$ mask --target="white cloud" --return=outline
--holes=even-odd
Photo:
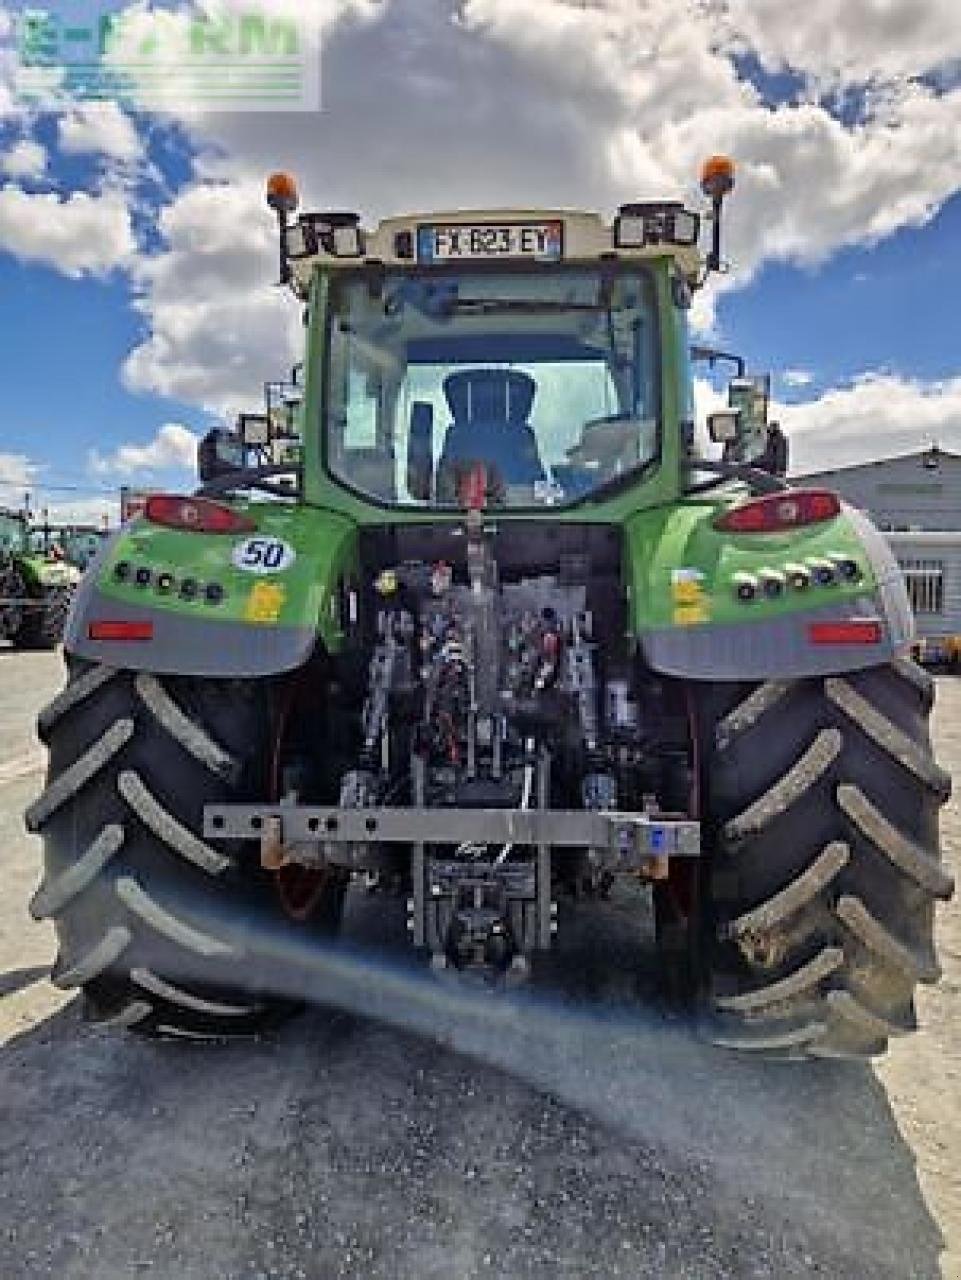
[[[830,389],[818,398],[799,404],[774,404],[771,414],[781,422],[791,442],[791,469],[795,474],[915,451],[935,442],[948,449],[961,452],[961,377],[930,382],[873,372],[864,374],[848,386]]]
[[[38,467],[26,454],[0,453],[0,505],[10,507],[19,507],[23,504],[24,494],[35,486]]]
[[[715,388],[709,380],[695,377],[694,384],[695,428],[695,451],[700,457],[712,458],[720,456],[721,448],[713,443],[708,436],[706,422],[708,414],[728,407],[727,397]]]
[[[67,154],[87,154],[102,155],[121,162],[131,162],[141,157],[143,148],[135,127],[129,116],[113,101],[79,103],[60,119],[58,127],[58,144],[61,151]]]
[[[25,138],[16,142],[0,159],[0,169],[10,177],[35,180],[43,177],[47,166],[47,152],[43,145],[31,139]]]
[[[510,205],[578,205],[610,212],[624,199],[681,195],[693,200],[700,159],[717,150],[730,151],[738,160],[738,189],[728,206],[724,247],[735,268],[697,296],[691,318],[700,332],[711,331],[718,292],[744,284],[765,260],[821,261],[843,245],[870,244],[904,226],[922,225],[961,185],[961,89],[938,93],[921,73],[945,68],[961,49],[957,0],[812,0],[803,22],[780,0],[541,0],[534,20],[527,0],[320,0],[308,8],[298,0],[267,0],[267,13],[304,15],[323,50],[322,112],[275,115],[215,113],[188,101],[179,114],[199,149],[195,184],[177,196],[160,216],[161,252],[135,267],[137,302],[149,331],[124,364],[128,386],[183,398],[220,412],[255,404],[263,378],[280,374],[302,341],[297,306],[271,284],[276,269],[274,231],[261,199],[264,174],[281,166],[298,173],[307,206],[359,208],[370,219],[409,209]],[[770,107],[737,71],[733,51],[753,51],[768,69],[795,68],[812,81],[806,100]],[[844,116],[818,90],[831,85],[859,95],[858,110]],[[178,21],[178,15],[139,6],[143,27]],[[201,11],[238,11],[243,0],[202,0]],[[131,131],[130,120],[118,111],[111,127]],[[78,107],[60,132],[78,131]]]
[[[797,388],[802,388],[811,385],[814,380],[814,375],[811,371],[801,368],[787,368],[782,371],[780,377],[781,381],[788,387]]]
[[[689,324],[693,335],[699,338],[709,340],[716,336],[716,310],[718,295],[715,278],[709,277],[705,285],[694,292],[691,306],[688,315]]]
[[[940,94],[920,83],[877,82],[863,117],[851,124],[814,100],[770,108],[737,72],[730,56],[732,20],[723,6],[688,0],[602,0],[541,0],[531,21],[529,0],[392,0],[378,21],[342,25],[326,34],[322,113],[287,116],[280,151],[276,120],[268,116],[191,115],[189,124],[198,146],[212,148],[199,167],[205,176],[259,180],[279,163],[298,170],[308,203],[359,208],[369,216],[430,207],[581,204],[610,212],[622,200],[683,195],[695,200],[697,171],[705,154],[727,149],[739,161],[738,189],[728,207],[725,249],[735,268],[717,287],[743,284],[765,259],[818,262],[842,245],[871,243],[901,227],[923,224],[961,184],[961,91]],[[875,59],[873,36],[863,35],[865,62]],[[370,91],[371,66],[378,67],[377,93]],[[908,0],[886,7],[910,10]]]
[[[200,404],[223,415],[260,405],[263,381],[282,375],[298,355],[298,342],[302,341],[301,310],[286,290],[274,286],[277,269],[276,225],[263,203],[261,187],[242,183],[195,186],[184,191],[162,212],[159,223],[166,250],[138,266],[139,309],[150,318],[150,336],[129,355],[124,367],[124,379],[131,389],[154,392]]]
[[[48,499],[42,489],[33,504],[35,515],[45,508],[47,512],[47,518],[51,524],[67,524],[71,523],[93,525],[102,528],[106,516],[107,527],[114,528],[120,523],[120,506],[119,497],[110,496],[70,499]]]
[[[96,196],[77,191],[64,199],[54,193],[30,194],[9,182],[0,191],[0,248],[22,259],[44,263],[73,278],[89,273],[100,274],[130,262],[135,248],[128,206],[119,192],[109,192]]]
[[[803,403],[772,402],[770,416],[781,424],[790,441],[792,474],[802,474],[912,452],[936,443],[946,449],[961,452],[961,378],[926,382],[887,373],[867,372],[843,387],[834,387]],[[706,429],[707,413],[726,407],[726,397],[705,379],[695,378],[696,444],[703,456],[713,457],[720,451],[708,441]]]
[[[90,452],[88,460],[90,472],[99,476],[115,475],[122,478],[139,476],[147,472],[182,470],[194,472],[196,468],[196,456],[199,437],[181,424],[167,423],[159,428],[153,440],[145,444],[124,443],[108,456],[94,450]]]
[[[528,0],[465,0],[464,23],[482,37],[500,42],[505,54],[521,55],[525,65],[517,88],[509,91],[519,120],[518,97],[553,97],[577,103],[584,121],[584,145],[607,157],[607,174],[587,185],[602,203],[631,194],[690,196],[700,160],[715,150],[729,151],[738,161],[738,190],[728,207],[726,249],[736,271],[723,286],[745,282],[763,260],[775,258],[815,263],[842,245],[873,242],[901,227],[923,224],[961,184],[961,91],[939,94],[919,83],[893,82],[875,91],[861,120],[849,124],[816,101],[768,107],[735,72],[724,42],[729,31],[724,7],[656,0],[639,7],[634,0],[604,0],[578,9],[564,0],[542,0],[536,24],[524,20]],[[884,4],[909,22],[910,3]],[[961,52],[961,23],[955,17],[953,50]],[[864,36],[864,63],[875,58],[874,43]],[[786,21],[805,29],[789,6],[781,6]],[[886,75],[886,64],[879,59],[876,75]]]
[[[780,0],[727,0],[726,8],[732,29],[760,58],[769,71],[790,68],[807,72],[828,83],[860,83],[918,75],[961,59],[961,17],[955,0],[806,0],[802,18],[795,7]]]
[[[24,507],[25,495],[29,494],[29,506],[35,517],[39,519],[45,510],[50,523],[71,522],[101,524],[105,513],[112,525],[119,522],[119,495],[86,496],[82,494],[65,498],[59,488],[47,489],[42,481],[47,468],[24,454],[0,453],[0,506],[21,511]]]

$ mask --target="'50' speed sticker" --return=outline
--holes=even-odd
[[[237,569],[254,574],[270,574],[284,571],[294,563],[296,556],[294,549],[286,542],[280,539],[263,536],[249,537],[233,545],[232,562]]]

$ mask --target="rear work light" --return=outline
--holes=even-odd
[[[255,531],[255,522],[225,506],[207,499],[163,494],[148,497],[144,511],[145,518],[153,523],[180,530],[216,534],[231,534]]]
[[[149,621],[107,620],[100,620],[89,623],[88,634],[89,639],[96,641],[148,641],[153,639],[153,623]]]
[[[874,619],[852,619],[846,620],[825,621],[810,623],[808,627],[808,637],[811,644],[824,645],[879,644],[883,638],[881,621]]]
[[[832,519],[840,513],[840,499],[832,491],[817,489],[796,489],[755,498],[731,509],[715,519],[713,527],[724,532],[743,533],[775,533]]]
[[[665,243],[681,246],[694,246],[698,241],[700,225],[699,215],[683,208],[682,204],[675,202],[639,203],[621,205],[614,224],[614,243],[617,248],[638,248]]]

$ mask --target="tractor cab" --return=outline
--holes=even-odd
[[[659,340],[654,282],[646,270],[634,266],[606,275],[594,265],[550,269],[520,262],[509,268],[458,264],[430,272],[386,271],[373,292],[366,277],[337,276],[332,289],[321,463],[328,480],[379,506],[462,510],[464,483],[479,467],[484,470],[488,505],[523,510],[572,505],[641,476],[659,461],[660,446]]]
[[[265,385],[266,412],[241,415],[234,429],[212,431],[200,445],[201,480],[220,493],[248,473],[261,489],[296,490],[306,501],[371,524],[389,510],[412,518],[458,517],[480,483],[484,506],[520,517],[546,511],[569,521],[606,519],[675,499],[686,490],[695,463],[691,354],[686,315],[694,292],[720,263],[721,202],[733,184],[733,167],[725,157],[712,157],[702,171],[702,189],[712,198],[712,247],[705,257],[698,248],[702,215],[675,201],[624,204],[610,224],[597,214],[568,210],[478,210],[398,216],[366,229],[352,212],[306,212],[291,220],[299,201],[291,178],[275,173],[268,184],[268,200],[278,215],[281,280],[306,304],[307,358],[288,382]],[[766,380],[745,378],[743,361],[730,388],[730,411],[716,426],[729,473],[762,459],[766,445]]]
[[[595,214],[567,211],[474,211],[393,218],[366,232],[353,215],[306,214],[282,232],[282,274],[310,307],[314,362],[307,370],[312,415],[304,421],[304,487],[327,505],[402,510],[423,515],[462,512],[467,488],[482,474],[485,506],[517,514],[597,504],[653,477],[662,465],[676,476],[679,460],[677,425],[687,367],[686,308],[703,267],[696,247],[700,216],[671,202],[623,207],[611,226]]]

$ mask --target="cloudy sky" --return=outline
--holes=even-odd
[[[713,151],[729,152],[738,162],[738,185],[726,223],[730,271],[696,300],[699,337],[744,352],[753,370],[771,370],[781,418],[791,434],[797,471],[907,451],[933,441],[961,450],[961,7],[957,0],[757,0],[259,0],[198,0],[195,11],[298,14],[320,50],[320,108],[295,112],[219,112],[187,92],[158,111],[74,101],[58,90],[40,106],[25,103],[16,83],[17,6],[0,7],[0,363],[5,394],[0,442],[0,502],[30,491],[35,504],[86,513],[107,510],[121,483],[186,484],[197,436],[221,415],[257,405],[262,380],[281,375],[297,351],[299,309],[275,286],[275,241],[262,194],[265,173],[281,167],[297,173],[307,207],[356,208],[369,219],[407,210],[463,206],[560,205],[613,211],[623,200],[680,196],[695,201],[698,162]],[[126,15],[145,36],[185,20],[183,5],[138,3]],[[97,21],[119,4],[63,0],[51,7],[62,22]]]

